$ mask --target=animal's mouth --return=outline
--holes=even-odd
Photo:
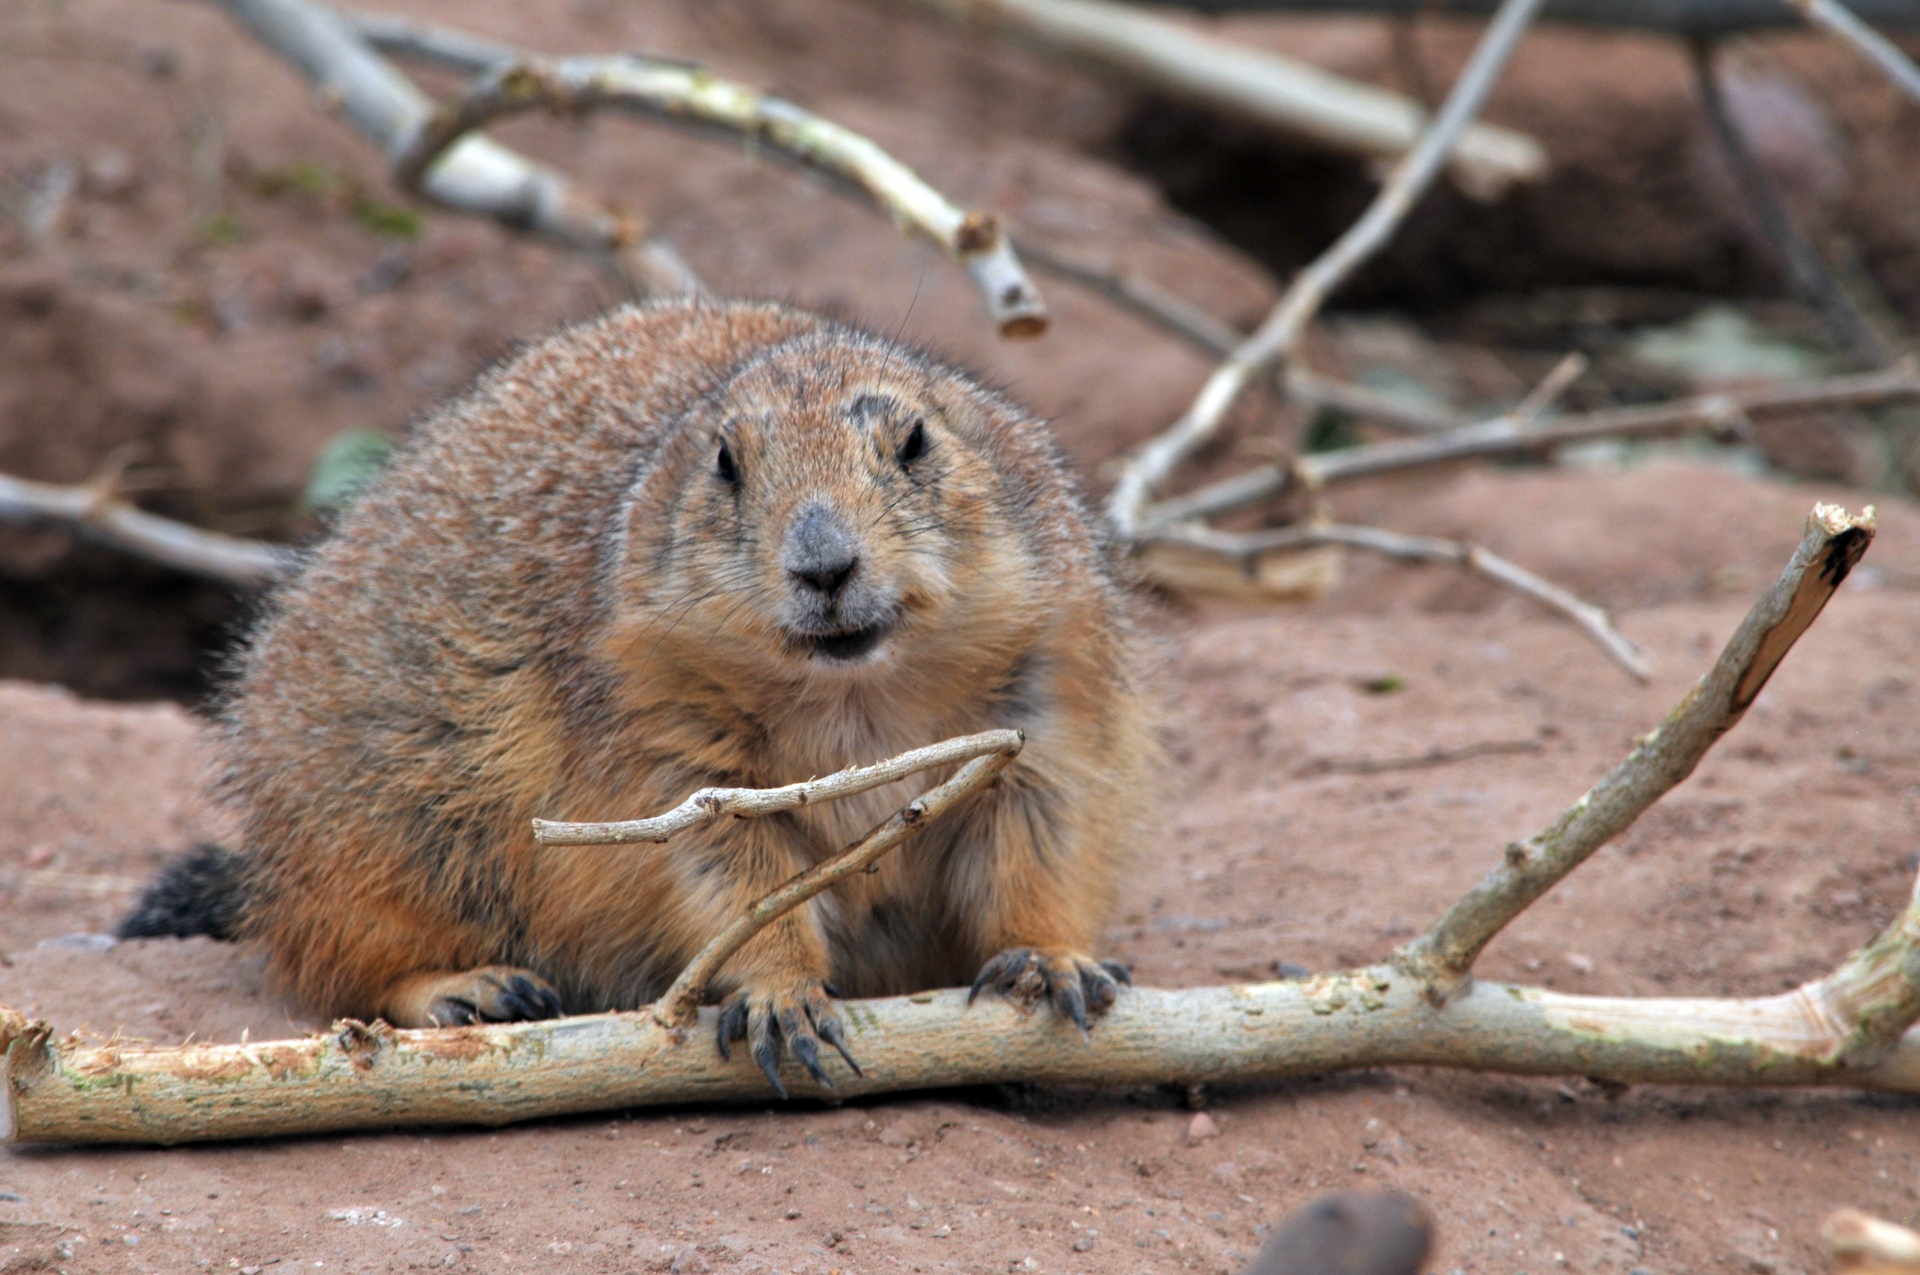
[[[887,619],[860,627],[825,633],[806,634],[799,640],[810,653],[830,661],[847,662],[857,660],[874,650],[894,628],[893,620]]]

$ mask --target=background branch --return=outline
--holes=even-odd
[[[1745,32],[1796,28],[1802,24],[1793,0],[1547,0],[1540,17],[1544,21],[1636,29],[1682,35],[1721,36]],[[1174,7],[1209,13],[1251,12],[1386,15],[1408,18],[1437,16],[1432,0],[1163,0]],[[1909,30],[1920,29],[1920,7],[1907,0],[1848,0],[1849,7],[1863,20],[1880,27]],[[1493,13],[1499,0],[1446,0],[1445,16],[1476,17]]]
[[[1138,451],[1125,467],[1108,500],[1109,519],[1123,543],[1136,539],[1154,493],[1186,459],[1218,433],[1227,413],[1250,383],[1282,364],[1328,295],[1385,243],[1433,180],[1469,121],[1478,112],[1541,0],[1506,0],[1419,143],[1400,161],[1362,217],[1296,277],[1263,323],[1210,377],[1181,419]]]
[[[1428,119],[1426,109],[1409,98],[1331,74],[1309,64],[1211,36],[1128,5],[1101,0],[887,0],[891,7],[938,15],[973,28],[1005,35],[1145,88],[1291,135],[1308,137],[1333,148],[1381,158],[1396,158],[1416,146]],[[1483,198],[1493,198],[1515,183],[1538,180],[1547,171],[1547,156],[1537,140],[1510,130],[1481,125],[1466,128],[1450,161],[1462,188]]]
[[[491,65],[464,93],[436,110],[398,147],[394,160],[395,180],[413,191],[456,156],[460,141],[489,121],[537,109],[563,115],[612,106],[665,121],[696,124],[752,139],[810,168],[861,189],[900,225],[915,230],[945,250],[968,272],[984,295],[991,318],[1004,336],[1028,337],[1046,330],[1046,308],[995,216],[960,209],[869,139],[779,98],[735,84],[683,63],[620,56],[547,59],[524,55],[512,63]]]
[[[48,484],[0,474],[0,521],[26,525],[49,524],[63,527],[82,537],[157,563],[245,590],[270,584],[289,573],[298,559],[294,549],[206,530],[146,512],[116,497],[110,483],[70,485]]]
[[[422,184],[422,194],[440,206],[493,218],[515,228],[529,230],[607,261],[627,288],[638,295],[680,295],[699,290],[697,277],[668,243],[650,234],[640,217],[585,193],[555,170],[539,165],[484,137],[472,135],[453,147]],[[352,125],[391,160],[399,155],[434,111],[431,99],[368,45],[338,12],[314,0],[210,0],[231,14],[255,39],[296,66],[330,104],[336,104]]]
[[[1910,99],[1920,103],[1920,69],[1895,45],[1866,22],[1851,9],[1835,0],[1788,0],[1806,20],[1853,47],[1883,72]],[[1909,15],[1917,12],[1909,5]]]

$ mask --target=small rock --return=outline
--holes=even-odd
[[[930,1232],[931,1237],[936,1238],[948,1238],[952,1232],[950,1225],[942,1224]]]
[[[1090,1230],[1073,1241],[1071,1247],[1074,1252],[1088,1252],[1094,1249],[1096,1242],[1096,1232]]]
[[[116,946],[118,941],[112,935],[82,932],[42,940],[35,946],[39,949],[67,950],[99,952],[108,950]]]
[[[1219,1127],[1209,1114],[1203,1111],[1195,1114],[1189,1123],[1186,1136],[1190,1144],[1217,1137],[1220,1132]]]
[[[1595,963],[1593,959],[1583,954],[1577,953],[1568,953],[1565,958],[1568,965],[1577,973],[1583,975],[1591,975],[1595,969]]]

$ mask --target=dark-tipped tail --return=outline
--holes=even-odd
[[[201,844],[167,865],[141,897],[133,911],[121,921],[116,931],[118,938],[210,936],[221,940],[234,939],[244,906],[243,857],[215,845]]]

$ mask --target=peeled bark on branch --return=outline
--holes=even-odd
[[[1714,669],[1633,755],[1535,842],[1519,848],[1428,934],[1381,964],[1280,982],[1184,990],[1128,989],[1087,1038],[1061,1019],[991,998],[970,1004],[963,989],[842,1003],[851,1048],[863,1061],[864,1075],[828,1059],[837,1096],[997,1082],[1109,1085],[1258,1081],[1359,1067],[1430,1065],[1529,1075],[1581,1075],[1624,1084],[1839,1085],[1920,1095],[1920,889],[1893,924],[1825,977],[1779,996],[1738,999],[1580,997],[1468,978],[1472,958],[1501,927],[1690,771],[1702,752],[1738,718],[1871,540],[1871,520],[1820,507],[1788,568],[1738,629]],[[704,1031],[668,1028],[646,1009],[533,1023],[414,1031],[343,1022],[330,1034],[279,1042],[168,1047],[52,1040],[47,1026],[0,1009],[2,1128],[11,1142],[170,1142],[429,1124],[500,1124],[546,1116],[684,1102],[768,1101],[771,1084],[746,1054],[720,1058],[708,1009]],[[785,1082],[801,1096],[826,1093],[793,1066]]]
[[[959,209],[906,166],[865,137],[777,97],[718,78],[706,70],[683,63],[625,56],[546,59],[528,55],[484,72],[468,90],[437,110],[395,149],[395,176],[400,185],[414,190],[457,156],[462,141],[487,122],[532,110],[566,114],[613,107],[665,120],[700,125],[758,142],[806,166],[863,191],[901,227],[918,232],[945,250],[974,279],[1002,336],[1025,337],[1043,333],[1048,322],[1044,304],[994,215]]]

